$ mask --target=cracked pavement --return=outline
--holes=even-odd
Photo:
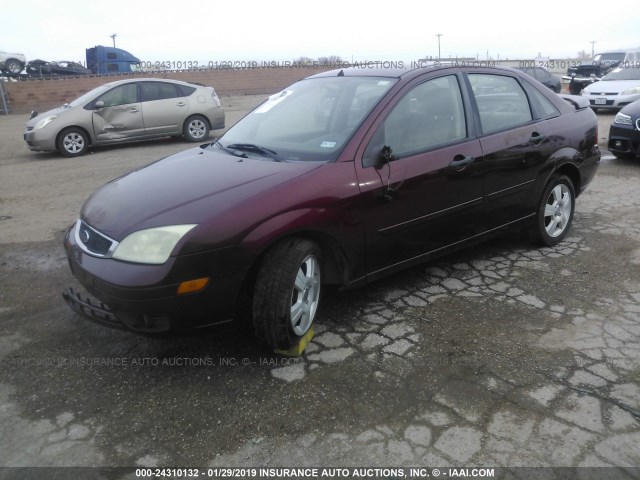
[[[61,243],[63,233],[89,192],[115,175],[190,145],[174,141],[100,150],[81,160],[31,154],[18,143],[25,118],[0,118],[0,133],[11,139],[0,143],[0,218],[0,250],[0,466],[383,466],[597,466],[640,467],[640,162],[605,159],[593,183],[579,199],[569,238],[554,248],[535,249],[519,231],[349,292],[326,291],[315,327],[315,336],[301,359],[287,359],[269,352],[244,330],[230,327],[172,339],[150,339],[93,325],[74,315],[59,298],[62,288],[75,283],[68,270]],[[240,111],[259,98],[224,98],[226,108]],[[604,135],[612,115],[599,115]],[[45,204],[46,216],[41,222],[32,215]]]

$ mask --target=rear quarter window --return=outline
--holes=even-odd
[[[197,88],[184,85],[176,85],[178,92],[178,96],[183,97],[189,96],[197,90],[195,89]]]

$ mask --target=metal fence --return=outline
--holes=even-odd
[[[1,111],[4,115],[8,115],[10,112],[8,97],[4,84],[4,80],[0,78],[0,94],[1,102],[0,100]]]

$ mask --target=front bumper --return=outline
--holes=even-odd
[[[613,123],[610,128],[609,136],[608,149],[613,153],[620,154],[626,156],[640,156],[640,130],[634,126],[621,126]]]
[[[44,152],[51,152],[56,151],[55,136],[45,128],[38,130],[24,130],[23,138],[26,143],[28,148],[33,151]]]
[[[247,269],[243,268],[244,262],[239,258],[237,249],[231,248],[175,257],[171,257],[164,265],[143,265],[119,261],[111,258],[100,258],[88,254],[81,249],[75,239],[75,224],[67,233],[64,244],[72,273],[82,285],[98,302],[89,300],[71,290],[62,295],[74,311],[106,326],[127,328],[139,333],[148,334],[185,330],[228,322],[234,317],[242,285]],[[204,289],[192,293],[178,294],[178,287],[183,282],[206,276],[211,279]]]
[[[628,95],[620,95],[617,94],[613,95],[584,95],[589,101],[591,107],[601,109],[605,109],[618,110],[631,103],[639,99],[640,99],[640,95],[636,94]]]

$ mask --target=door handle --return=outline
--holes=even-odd
[[[182,102],[178,102],[180,103],[177,103],[177,106],[183,107],[181,106],[186,106],[186,103]]]
[[[544,139],[545,137],[546,136],[537,132],[533,132],[530,137],[528,142],[535,146],[539,145]]]
[[[129,110],[131,114],[132,113],[137,113],[138,111],[139,110],[135,107],[133,107]]]
[[[456,155],[453,160],[449,165],[451,167],[459,171],[462,170],[469,164],[475,160],[476,159],[472,156]]]

